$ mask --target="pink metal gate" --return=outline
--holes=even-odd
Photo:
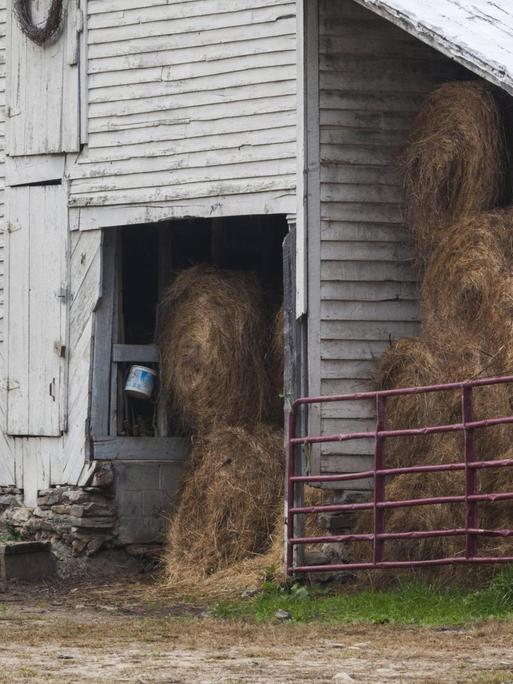
[[[513,375],[448,384],[341,395],[300,398],[294,402],[289,418],[287,494],[288,507],[287,520],[287,544],[286,565],[288,574],[346,570],[394,568],[456,564],[513,562],[513,556],[480,556],[476,549],[477,537],[513,537],[513,529],[480,529],[477,523],[477,503],[513,500],[513,492],[476,493],[476,472],[481,469],[513,467],[513,459],[491,460],[475,460],[474,429],[513,423],[513,416],[494,417],[484,420],[473,420],[473,388],[513,382]],[[445,391],[458,389],[461,393],[461,422],[453,424],[394,430],[385,430],[386,398]],[[295,431],[297,414],[300,407],[316,404],[323,404],[370,399],[375,400],[375,431],[313,436],[296,436]],[[296,474],[296,451],[299,446],[364,439],[374,439],[374,459],[372,469],[353,473],[322,475],[310,475]],[[450,432],[463,432],[463,460],[457,463],[385,468],[385,443],[387,438]],[[403,532],[386,532],[384,524],[384,512],[391,508],[450,503],[459,503],[465,506],[465,527],[450,529]],[[461,495],[387,501],[385,495],[385,477],[414,473],[429,473],[443,471],[465,471],[465,494]],[[327,535],[315,537],[295,536],[295,520],[298,515],[325,512],[359,511],[373,509],[373,532],[368,534]],[[415,539],[450,536],[465,536],[465,550],[462,556],[406,561],[382,559],[385,540],[404,538]],[[296,489],[307,483],[348,482],[371,478],[374,484],[374,498],[370,502],[307,506],[295,504]],[[318,565],[297,565],[294,561],[294,546],[321,543],[368,541],[373,543],[373,553],[371,562]]]

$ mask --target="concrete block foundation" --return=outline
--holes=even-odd
[[[56,572],[56,566],[55,559],[51,552],[51,542],[7,542],[0,545],[0,581],[18,580],[27,582],[34,581],[40,581],[54,576]]]

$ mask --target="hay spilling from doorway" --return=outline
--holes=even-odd
[[[219,426],[197,439],[190,456],[190,465],[181,488],[178,507],[169,527],[166,565],[169,577],[188,575],[207,576],[236,564],[250,557],[261,555],[268,551],[279,511],[283,504],[284,457],[283,431],[261,424],[250,430],[242,427]]]
[[[193,432],[206,429],[217,424],[254,425],[265,415],[270,395],[269,378],[264,365],[265,329],[266,325],[262,289],[256,277],[242,272],[221,270],[208,266],[200,265],[181,271],[164,293],[159,306],[159,341],[161,353],[161,382],[164,389],[170,396],[185,428]]]
[[[284,562],[285,536],[285,520],[283,494],[283,490],[280,495],[276,516],[263,553],[253,553],[237,561],[231,562],[211,573],[206,574],[203,568],[191,564],[191,558],[177,557],[170,551],[165,558],[166,584],[180,596],[187,595],[211,599],[228,595],[232,597],[237,593],[260,590],[263,581],[271,581],[281,583],[286,579]],[[317,505],[331,502],[332,498],[331,492],[305,485],[304,496],[305,505]],[[305,517],[305,536],[321,536],[326,534],[326,530],[319,525],[315,516],[309,515]]]
[[[430,94],[423,103],[410,137],[404,160],[404,171],[405,222],[414,239],[418,263],[424,265],[446,229],[454,222],[477,211],[491,209],[499,204],[505,193],[507,161],[504,127],[499,103],[492,87],[481,81],[447,83]]]

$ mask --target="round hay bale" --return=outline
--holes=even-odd
[[[264,364],[265,320],[262,289],[254,275],[240,272],[219,270],[213,267],[200,265],[182,271],[163,294],[159,307],[158,335],[161,353],[161,381],[164,389],[172,399],[185,428],[194,431],[203,430],[217,423],[251,425],[259,421],[267,411],[270,394],[269,378]]]
[[[199,438],[191,454],[189,468],[182,485],[178,507],[169,527],[166,563],[169,575],[187,573],[205,576],[255,555],[265,553],[268,549],[278,513],[283,505],[284,465],[283,432],[262,424],[250,431],[241,427],[219,426]]]
[[[458,504],[437,504],[426,506],[418,506],[388,509],[385,513],[385,532],[403,532],[448,529],[464,525],[464,508]],[[464,476],[462,472],[425,473],[401,475],[388,479],[385,489],[387,501],[395,501],[439,496],[460,495],[464,493]],[[462,546],[461,538],[457,537],[442,538],[410,539],[393,539],[385,541],[384,556],[386,560],[415,560],[442,557],[456,553]],[[437,454],[432,451],[429,463],[448,463],[461,461],[461,456],[450,439],[444,439]],[[373,531],[373,510],[368,510],[357,515],[356,533],[368,533]],[[368,561],[371,557],[371,544],[367,542],[353,545],[353,558],[358,561]]]
[[[448,226],[473,212],[490,209],[498,205],[505,196],[508,160],[500,105],[492,87],[483,82],[469,81],[448,83],[435,90],[426,98],[416,119],[404,157],[403,171],[405,200],[405,222],[414,239],[419,263],[424,265]]]
[[[433,505],[390,509],[386,514],[385,521],[386,530],[401,532],[451,529],[464,526],[464,507],[460,504],[437,504]],[[386,488],[388,500],[416,499],[464,494],[464,474],[460,472],[440,472],[438,473],[422,473],[394,478]],[[385,543],[385,558],[397,560],[417,560],[433,558],[453,557],[462,554],[464,547],[464,537],[460,536],[417,539],[394,539]],[[457,462],[462,457],[455,453],[447,453],[447,461]]]
[[[508,209],[479,213],[463,218],[452,226],[433,253],[425,273],[421,291],[421,300],[425,330],[434,337],[439,329],[459,327],[496,337],[498,330],[506,325],[511,329],[511,318],[504,314],[513,313],[513,282],[511,270],[513,265],[513,211]]]
[[[376,378],[376,388],[382,390],[428,385],[442,382],[443,373],[435,355],[424,339],[419,337],[406,337],[396,341],[383,354]],[[416,428],[448,422],[449,406],[447,397],[441,397],[433,393],[407,395],[386,399],[386,429]],[[441,436],[416,436],[387,439],[385,447],[385,460],[387,466],[408,466],[423,460],[426,450],[434,447]]]

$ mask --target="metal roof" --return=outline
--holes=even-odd
[[[354,0],[361,5],[377,13],[494,84],[513,94],[513,0]]]

